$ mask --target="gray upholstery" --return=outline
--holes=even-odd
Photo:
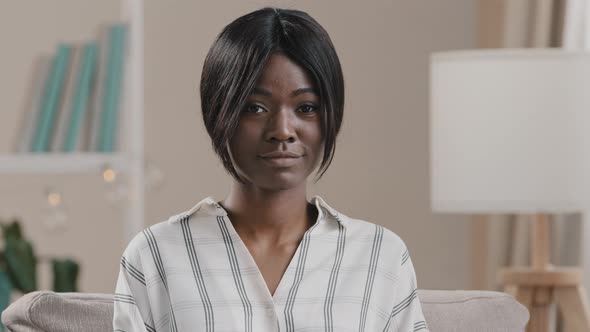
[[[39,291],[26,294],[10,305],[7,309],[2,312],[2,321],[9,331],[18,332],[58,332],[90,331],[95,332],[107,331],[112,332],[113,295],[109,294],[75,293],[57,293],[45,291]]]
[[[39,291],[25,295],[10,305],[2,314],[2,322],[13,332],[37,332],[46,331],[50,332],[89,331],[95,332],[112,331],[113,295],[109,294],[75,293],[57,293],[45,291]],[[498,292],[476,291],[457,291],[419,290],[419,295],[422,305],[423,311],[431,332],[446,331],[460,332],[492,331],[523,332],[530,315],[526,308],[517,302],[510,295]]]
[[[426,320],[430,327],[431,332],[444,331],[504,331],[502,332],[524,331],[529,318],[529,313],[526,307],[516,301],[511,295],[499,292],[483,291],[452,291],[430,290],[419,290],[419,295]]]

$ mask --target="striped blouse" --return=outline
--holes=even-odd
[[[319,331],[354,332],[428,331],[417,293],[416,276],[408,250],[403,241],[393,232],[381,226],[364,221],[350,218],[328,206],[320,196],[314,196],[311,201],[319,210],[315,224],[306,231],[273,295],[272,296],[253,258],[231,223],[225,210],[211,197],[205,198],[189,210],[145,229],[131,240],[122,256],[115,294],[113,325],[115,331],[181,331],[232,332]]]

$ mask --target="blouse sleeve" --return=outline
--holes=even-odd
[[[397,331],[418,331],[422,332],[429,331],[428,326],[423,314],[419,297],[417,291],[417,283],[414,268],[407,248],[404,244],[405,249],[403,252],[400,263],[400,272],[398,276],[396,291],[394,295],[394,306],[390,314],[389,321],[386,327],[386,331],[390,332]]]
[[[156,331],[150,309],[146,284],[146,280],[138,251],[135,250],[136,238],[129,245],[121,257],[120,266],[114,297],[113,331],[118,331],[131,332],[154,332]]]

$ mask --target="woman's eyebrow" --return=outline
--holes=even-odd
[[[267,96],[271,96],[273,94],[270,91],[262,88],[254,87],[251,93],[251,95],[258,94]]]
[[[316,96],[320,96],[319,95],[315,88],[308,87],[304,87],[306,88],[301,88],[294,90],[291,94],[291,96],[295,97],[296,96],[305,93],[312,93],[316,95]],[[252,90],[251,95],[259,94],[260,95],[271,96],[272,94],[269,90],[263,89],[265,88],[254,87]]]
[[[316,89],[309,87],[305,87],[307,88],[301,88],[293,91],[291,95],[294,97],[295,96],[305,93],[312,93],[316,95],[317,96],[319,96],[318,91],[317,93]]]

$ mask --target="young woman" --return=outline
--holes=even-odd
[[[250,332],[299,331],[426,331],[427,327],[418,299],[415,273],[406,245],[396,234],[378,225],[349,217],[332,208],[319,195],[307,200],[306,181],[317,168],[319,177],[326,171],[333,157],[337,135],[343,118],[344,82],[338,57],[327,33],[312,17],[302,11],[265,8],[240,17],[225,27],[209,51],[204,64],[200,85],[202,114],[215,151],[234,180],[226,198],[220,202],[208,196],[187,211],[147,228],[133,239],[123,253],[115,297],[114,331],[246,331]]]

